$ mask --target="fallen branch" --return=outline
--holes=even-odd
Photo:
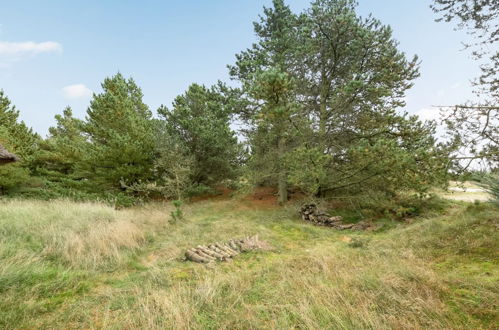
[[[320,212],[315,204],[306,204],[301,207],[300,212],[302,219],[305,221],[311,222],[316,225],[326,226],[334,228],[340,230],[352,229],[353,230],[366,230],[370,225],[363,221],[353,224],[344,224],[341,216],[331,216],[323,212]]]

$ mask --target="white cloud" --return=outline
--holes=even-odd
[[[29,42],[0,42],[0,56],[16,56],[35,55],[40,53],[53,52],[61,52],[62,48],[61,44],[52,41],[37,43],[29,41]]]
[[[69,99],[88,98],[92,96],[93,92],[87,87],[83,84],[75,84],[73,85],[69,85],[62,88],[62,91],[65,97]]]
[[[440,109],[436,107],[431,107],[433,108],[423,108],[416,112],[416,115],[418,115],[420,119],[425,120],[438,120],[440,117]]]
[[[0,64],[4,67],[9,66],[9,63],[14,62],[33,56],[43,53],[58,53],[62,52],[62,45],[56,42],[51,41],[43,42],[38,43],[30,41],[26,42],[8,42],[0,41]]]
[[[416,116],[417,114],[419,116],[421,120],[434,120],[438,121],[436,122],[440,124],[442,119],[447,117],[452,114],[453,110],[453,108],[449,107],[442,107],[444,108],[436,107],[433,107],[429,108],[423,108],[416,112]]]

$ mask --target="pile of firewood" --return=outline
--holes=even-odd
[[[232,239],[227,242],[221,243],[219,242],[207,245],[200,245],[194,248],[188,249],[185,254],[186,259],[194,262],[203,263],[207,263],[215,261],[229,261],[234,257],[240,254],[240,253],[258,249],[266,249],[270,246],[266,242],[259,240],[258,235],[250,236],[240,239]]]
[[[354,224],[344,224],[341,216],[331,216],[324,212],[320,212],[315,204],[306,204],[301,207],[300,212],[301,216],[303,220],[311,222],[316,225],[326,226],[341,230],[349,229],[358,230],[364,230],[369,226],[365,222],[361,222]]]

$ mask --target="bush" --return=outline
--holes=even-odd
[[[492,195],[493,199],[493,203],[499,206],[499,174],[497,173],[486,173],[488,174],[483,174],[481,180],[480,179],[479,185],[489,192]]]
[[[341,215],[349,222],[356,222],[363,219],[377,219],[386,218],[396,220],[402,220],[411,217],[419,216],[425,214],[442,212],[445,208],[447,202],[433,195],[421,196],[417,194],[410,194],[408,193],[392,196],[379,192],[378,193],[370,192],[341,202],[331,213],[337,215]]]
[[[144,201],[141,197],[135,196],[118,191],[111,191],[101,192],[89,190],[85,182],[80,182],[72,181],[72,185],[64,181],[56,182],[43,180],[42,178],[33,177],[30,185],[20,186],[11,190],[8,195],[5,195],[6,198],[15,198],[41,200],[65,199],[77,202],[91,201],[96,202],[102,202],[115,207],[128,207],[140,204]]]
[[[188,198],[201,195],[210,194],[214,194],[217,192],[213,188],[203,184],[199,184],[188,187],[185,191],[185,194]]]

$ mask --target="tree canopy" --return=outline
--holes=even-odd
[[[236,62],[230,69],[232,77],[241,82],[242,94],[248,101],[240,114],[250,128],[247,132],[251,151],[250,166],[256,166],[252,172],[261,176],[267,170],[266,181],[282,182],[283,178],[301,187],[312,185],[308,190],[315,193],[344,189],[374,188],[379,180],[378,189],[390,190],[386,182],[404,180],[391,186],[392,190],[416,186],[416,182],[401,174],[411,169],[420,182],[435,182],[426,176],[428,163],[421,162],[422,158],[435,160],[437,147],[433,138],[434,126],[418,122],[417,118],[398,113],[396,109],[404,105],[403,97],[418,74],[418,60],[416,56],[409,60],[397,47],[390,28],[372,17],[364,19],[355,14],[355,1],[340,1],[320,0],[312,2],[311,7],[299,15],[295,14],[280,0],[274,0],[272,8],[265,8],[260,20],[254,24],[258,42],[236,56]],[[281,200],[285,199],[284,190],[280,189]],[[442,170],[445,165],[431,163]]]
[[[362,19],[356,12],[356,2],[352,0],[315,0],[302,12],[295,14],[283,0],[274,0],[254,24],[257,42],[236,55],[235,63],[228,68],[234,84],[228,85],[220,82],[210,87],[193,83],[168,106],[159,106],[156,117],[144,102],[142,91],[133,78],[126,78],[120,73],[104,79],[101,92],[94,94],[84,118],[76,118],[69,106],[55,117],[56,125],[50,128],[48,137],[42,140],[18,120],[18,112],[4,95],[0,93],[0,141],[24,159],[22,163],[0,169],[18,172],[9,176],[9,186],[21,185],[29,176],[39,178],[46,189],[72,196],[80,193],[139,198],[158,196],[180,200],[190,191],[221,186],[265,185],[277,188],[280,203],[286,203],[289,192],[300,191],[311,197],[346,196],[375,192],[391,198],[400,192],[425,193],[434,185],[445,183],[449,167],[451,146],[439,144],[435,139],[435,123],[422,121],[402,111],[405,94],[419,75],[418,56],[409,57],[400,50],[390,28],[371,16]]]
[[[470,43],[465,43],[467,48],[472,48],[474,58],[480,62],[481,75],[473,82],[477,93],[482,98],[480,103],[470,101],[463,105],[456,105],[445,108],[443,120],[447,127],[451,142],[461,152],[454,158],[464,160],[455,164],[466,170],[476,158],[486,161],[492,167],[496,166],[499,161],[499,51],[495,46],[499,40],[499,2],[492,0],[434,0],[432,7],[435,12],[442,16],[436,20],[449,22],[456,21],[459,29],[464,29],[473,36],[475,41]]]

